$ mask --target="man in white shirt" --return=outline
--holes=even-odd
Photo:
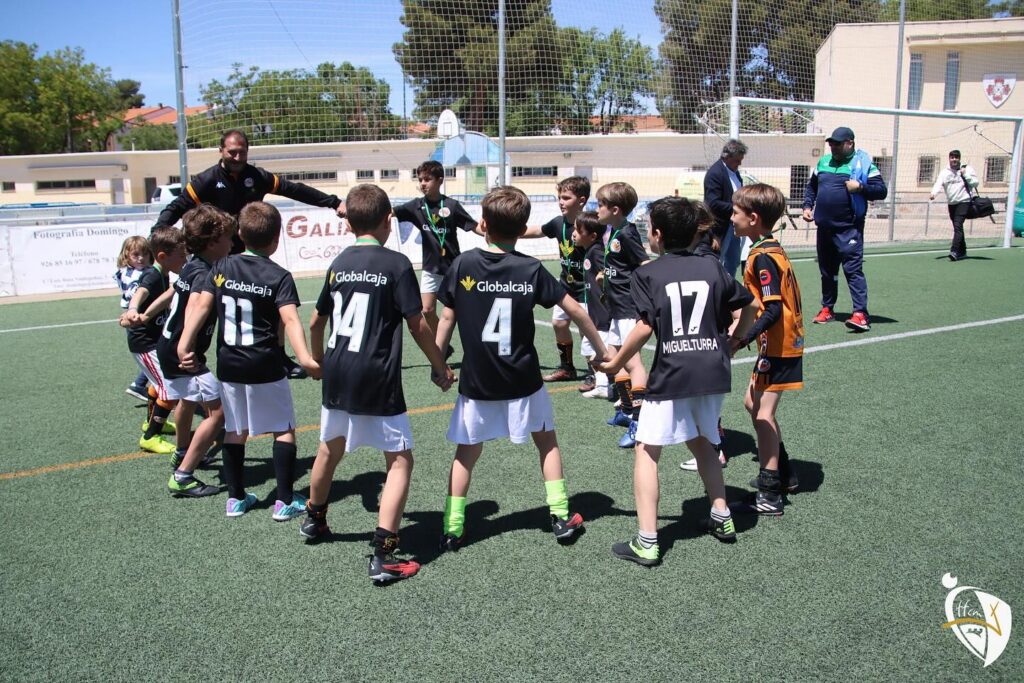
[[[968,164],[961,165],[961,151],[952,149],[949,154],[949,166],[941,171],[930,193],[930,199],[934,200],[940,189],[944,191],[948,204],[949,215],[953,225],[953,238],[948,259],[955,262],[966,258],[966,245],[963,228],[970,204],[971,193],[977,188],[979,181],[975,172]]]

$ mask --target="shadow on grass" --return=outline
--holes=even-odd
[[[977,256],[969,254],[956,259],[959,261],[968,260],[991,261],[992,259],[991,257],[983,256]],[[943,255],[935,258],[935,260],[940,261],[946,261],[950,260],[948,255]]]
[[[752,453],[756,455],[756,441],[752,435],[748,433],[730,429],[725,429],[725,437],[723,441],[723,449],[729,459],[731,459],[748,453]]]

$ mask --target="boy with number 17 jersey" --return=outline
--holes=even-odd
[[[525,232],[531,206],[526,195],[516,188],[504,187],[492,191],[483,199],[481,228],[488,242],[487,249],[476,249],[460,256],[446,275],[438,296],[446,307],[437,330],[438,347],[447,349],[456,321],[465,351],[460,380],[459,396],[451,418],[447,439],[458,445],[451,471],[443,521],[441,550],[457,550],[465,540],[465,508],[471,473],[486,441],[507,436],[513,443],[525,443],[531,436],[539,452],[553,531],[558,542],[570,541],[584,524],[580,514],[570,514],[550,398],[545,390],[534,342],[533,307],[560,305],[590,341],[602,359],[607,351],[585,311],[539,261],[514,251],[516,240]]]

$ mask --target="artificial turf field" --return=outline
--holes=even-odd
[[[368,582],[366,567],[384,458],[367,448],[345,457],[332,490],[329,542],[307,547],[298,536],[298,522],[271,521],[274,488],[269,438],[250,441],[247,478],[261,503],[238,520],[224,518],[225,494],[201,500],[174,500],[167,494],[168,458],[136,452],[144,409],[123,393],[136,371],[119,328],[110,321],[118,311],[113,297],[0,306],[0,507],[3,523],[0,533],[0,680],[627,680],[1020,680],[1024,675],[1024,633],[1013,633],[1002,657],[987,669],[945,629],[943,573],[993,594],[1024,616],[1024,532],[1021,404],[1024,250],[976,249],[964,262],[948,263],[942,251],[868,257],[866,262],[873,330],[854,336],[840,323],[809,325],[818,307],[818,266],[804,254],[794,254],[808,320],[805,389],[783,399],[779,419],[803,486],[779,519],[738,518],[739,541],[727,547],[697,529],[708,508],[698,476],[678,468],[684,447],[666,448],[661,470],[660,539],[664,563],[650,570],[613,558],[609,547],[637,531],[632,494],[632,453],[615,447],[622,430],[605,426],[611,404],[579,398],[574,383],[551,387],[572,507],[587,519],[587,532],[571,547],[558,546],[551,534],[533,445],[487,444],[474,476],[467,513],[468,546],[440,557],[436,550],[452,446],[444,440],[453,393],[443,394],[427,381],[427,364],[409,339],[405,347],[405,391],[412,418],[417,463],[401,536],[403,550],[424,563],[419,576],[380,589]],[[751,354],[740,353],[723,416],[731,460],[724,473],[731,500],[741,497],[755,472],[753,430],[741,404]],[[319,383],[293,382],[301,463],[307,473],[318,439]],[[536,340],[544,367],[557,360],[550,328],[538,326]],[[303,301],[314,299],[320,281],[300,280]],[[838,311],[849,311],[848,291],[841,282]],[[1012,318],[964,329],[959,324]],[[216,484],[216,470],[198,474]]]

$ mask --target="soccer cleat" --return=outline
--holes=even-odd
[[[330,532],[329,528],[326,521],[326,509],[324,512],[315,514],[307,510],[307,515],[300,526],[299,533],[309,542],[313,542],[321,539]]]
[[[698,467],[696,458],[690,458],[692,459],[680,463],[680,468],[687,471],[697,471]],[[723,451],[719,448],[718,453],[718,460],[723,468],[727,466],[727,459]]]
[[[196,498],[216,495],[221,490],[218,486],[208,485],[193,476],[183,482],[178,482],[172,473],[168,485],[171,494],[175,497],[191,497]]]
[[[595,388],[596,384],[595,378],[593,374],[586,374],[582,379],[581,384],[577,388],[580,393],[583,393],[591,391]]]
[[[740,502],[734,503],[729,506],[731,511],[741,514],[755,514],[763,516],[782,516],[784,503],[781,494],[766,492],[758,490],[754,497],[753,502]]]
[[[855,311],[845,323],[846,326],[852,330],[862,332],[870,331],[870,323],[867,315],[861,311]]]
[[[834,315],[832,309],[828,307],[823,307],[819,313],[813,318],[813,322],[817,324],[825,324],[834,320]]]
[[[543,381],[548,382],[552,382],[569,381],[577,379],[577,371],[573,368],[559,367],[549,374],[543,377]]]
[[[660,563],[660,557],[659,546],[656,544],[649,548],[644,548],[640,543],[636,536],[628,542],[621,542],[612,545],[612,553],[618,558],[634,562],[643,566],[654,566]]]
[[[704,520],[705,527],[710,534],[722,542],[731,543],[737,540],[734,521],[731,516],[723,521],[718,521],[712,518]]]
[[[296,380],[308,378],[308,374],[304,368],[293,360],[292,358],[285,355],[283,363],[287,376],[288,380]]]
[[[556,539],[560,542],[566,542],[583,529],[584,520],[579,513],[571,513],[567,519],[562,519],[551,514],[551,527]]]
[[[162,425],[160,433],[164,435],[176,435],[176,426],[172,419],[169,417]],[[142,427],[142,432],[145,433],[149,427],[149,423],[148,420],[143,422]]]
[[[375,554],[371,557],[368,570],[370,580],[378,584],[384,584],[411,577],[419,571],[421,565],[414,561],[397,559],[391,554],[380,556]]]
[[[149,438],[141,437],[139,441],[139,446],[142,450],[159,454],[173,454],[177,448],[174,443],[166,439],[161,435],[157,434]]]
[[[226,505],[226,517],[237,517],[243,515],[256,504],[258,498],[253,494],[246,494],[245,499],[228,498]]]
[[[149,399],[146,386],[131,384],[126,388],[125,393],[141,401],[145,402]]]
[[[631,417],[619,408],[618,408],[613,416],[607,420],[607,425],[612,426],[628,428],[631,421]]]
[[[607,400],[610,396],[609,386],[596,386],[592,389],[590,391],[584,392],[580,395],[586,398],[602,399]]]
[[[799,488],[799,481],[797,475],[794,473],[790,472],[785,478],[786,483],[784,487],[786,493],[796,493]],[[759,477],[753,477],[749,483],[750,487],[756,489],[760,489],[759,484]]]
[[[276,521],[286,521],[299,516],[306,511],[306,498],[294,492],[292,502],[287,504],[280,500],[276,500],[272,517]]]
[[[457,552],[464,544],[466,537],[465,530],[462,535],[458,537],[451,534],[443,534],[440,539],[439,548],[441,552]]]
[[[628,428],[618,443],[618,446],[625,449],[632,448],[636,445],[636,432],[638,423],[634,420],[630,420]]]

